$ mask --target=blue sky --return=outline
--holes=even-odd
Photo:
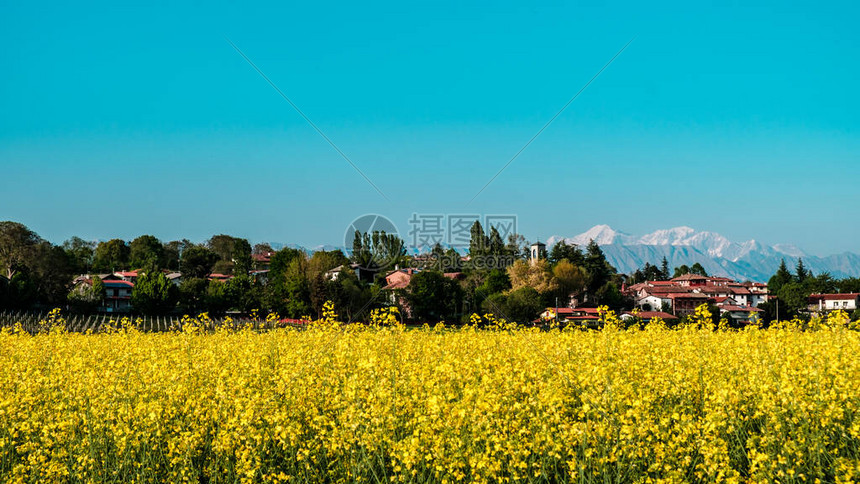
[[[579,233],[598,223],[636,234],[681,225],[718,232],[732,239],[795,244],[817,255],[860,249],[860,155],[858,6],[852,3],[740,2],[719,6],[609,2],[525,4],[501,2],[398,2],[368,5],[307,2],[260,4],[93,3],[88,5],[5,2],[0,17],[0,218],[20,221],[56,243],[76,234],[88,239],[131,238],[148,232],[166,240],[184,237],[200,241],[216,233],[307,245],[339,244],[350,221],[365,213],[383,213],[406,231],[411,213],[517,214],[520,230],[529,240]],[[384,200],[231,48],[228,36],[332,139],[391,200]],[[560,117],[470,205],[466,202],[633,36],[637,39]]]

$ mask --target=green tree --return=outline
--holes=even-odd
[[[205,246],[193,244],[184,249],[182,253],[181,266],[181,271],[184,277],[199,278],[206,278],[211,272],[214,265],[218,259],[217,255]]]
[[[39,236],[24,225],[16,222],[8,221],[2,221],[0,224],[0,268],[2,268],[6,278],[11,280],[12,278],[21,268],[30,264],[37,251],[42,240]]]
[[[488,273],[486,278],[482,284],[476,289],[486,297],[494,294],[503,292],[512,288],[509,275],[506,271],[499,269],[493,269]]]
[[[605,305],[613,310],[618,311],[624,308],[625,304],[624,298],[617,285],[612,282],[608,282],[596,292],[596,298],[599,304]]]
[[[37,286],[31,278],[28,269],[24,267],[19,270],[9,279],[2,278],[4,289],[3,293],[3,298],[0,302],[0,308],[18,310],[28,309],[32,307],[38,299],[38,290]]]
[[[797,313],[796,312],[807,307],[807,302],[809,294],[802,284],[797,282],[790,282],[790,283],[783,285],[778,292],[778,299],[785,304],[785,308]]]
[[[530,322],[537,318],[544,308],[541,295],[534,288],[528,287],[523,287],[506,293],[498,293],[491,296],[484,301],[481,307],[484,313],[491,313],[497,317],[513,322],[524,323]]]
[[[660,278],[659,280],[663,280],[663,281],[671,279],[670,278],[669,267],[667,258],[664,256],[661,261]]]
[[[180,241],[176,240],[164,243],[162,252],[163,256],[160,266],[171,271],[179,271],[181,263],[181,254],[185,249],[193,245],[187,238]]]
[[[129,247],[123,239],[113,239],[106,242],[100,242],[96,247],[93,264],[93,270],[101,272],[114,272],[128,267],[130,260],[130,251]]]
[[[164,258],[164,247],[161,241],[152,235],[141,235],[129,243],[129,255],[131,267],[135,269],[143,269],[149,271],[153,271],[161,269]]]
[[[83,282],[71,290],[68,295],[68,302],[71,309],[78,312],[85,313],[90,313],[96,311],[103,301],[106,295],[106,290],[104,284],[99,277],[95,276],[89,283]]]
[[[582,266],[585,261],[583,253],[576,244],[568,244],[563,240],[562,240],[553,245],[549,253],[548,258],[551,264],[555,264],[564,259],[577,266]]]
[[[179,293],[179,309],[182,314],[195,316],[202,312],[212,311],[208,307],[207,298],[207,294],[209,283],[207,279],[196,277],[183,277],[178,289]]]
[[[55,246],[46,241],[42,241],[36,248],[34,257],[30,264],[30,275],[37,288],[38,298],[42,304],[57,307],[62,305],[66,302],[74,271],[71,262],[62,247]]]
[[[139,275],[132,290],[131,301],[135,311],[148,315],[166,314],[175,309],[178,298],[178,289],[173,283],[169,281],[163,273],[159,271],[154,271]]]
[[[687,274],[691,274],[691,270],[690,267],[685,264],[684,264],[679,267],[676,267],[674,271],[673,278],[677,278]]]
[[[583,266],[588,272],[590,279],[587,285],[587,289],[590,294],[594,294],[609,281],[612,275],[616,272],[614,267],[612,267],[606,259],[603,252],[595,241],[591,240],[587,247]]]
[[[247,239],[239,238],[235,238],[232,249],[233,273],[239,276],[248,274],[251,269],[253,260],[251,256],[252,252],[251,246]]]
[[[479,221],[475,221],[470,230],[470,242],[469,253],[472,258],[479,256],[485,255],[490,244],[489,237],[485,235],[484,229]]]
[[[462,301],[463,291],[457,282],[436,271],[422,271],[413,276],[407,289],[406,296],[412,311],[412,318],[419,321],[457,321]]]
[[[806,280],[806,279],[812,275],[809,271],[805,269],[802,259],[803,258],[799,258],[796,267],[794,279],[797,282],[803,284]]]
[[[269,243],[258,243],[254,245],[252,252],[255,255],[266,255],[275,252],[275,251]]]
[[[261,304],[259,290],[248,275],[240,275],[227,280],[224,284],[224,298],[228,309],[233,309],[247,313],[254,309],[259,309]]]
[[[838,281],[833,278],[827,271],[815,276],[808,277],[804,284],[809,293],[836,293],[838,290]]]
[[[784,258],[783,258],[777,271],[768,281],[768,288],[770,293],[774,294],[778,293],[782,286],[792,281],[792,275],[788,270]]]
[[[93,242],[86,241],[79,237],[74,236],[64,242],[62,246],[68,257],[75,273],[80,274],[85,274],[89,273],[92,267],[96,244]]]
[[[706,271],[702,265],[698,262],[696,262],[690,269],[690,273],[693,274],[707,277],[708,275]]]

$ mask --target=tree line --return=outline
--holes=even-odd
[[[185,239],[164,242],[149,234],[128,241],[118,238],[96,243],[75,236],[56,246],[18,222],[0,222],[0,309],[62,308],[82,312],[95,311],[105,296],[104,284],[97,275],[126,270],[139,271],[130,299],[137,314],[213,314],[261,312],[292,318],[318,317],[326,300],[333,302],[338,313],[347,320],[362,320],[375,308],[397,304],[407,305],[414,319],[421,321],[466,321],[473,312],[498,314],[514,321],[534,320],[546,306],[567,305],[569,298],[620,308],[624,303],[620,290],[624,278],[609,264],[598,245],[592,241],[585,249],[563,243],[556,244],[545,258],[528,262],[528,241],[516,233],[504,240],[494,226],[487,232],[478,221],[472,226],[468,257],[437,245],[427,254],[407,256],[404,242],[392,233],[356,233],[350,257],[340,250],[308,252],[287,247],[275,251],[267,244],[252,245],[245,239],[219,233],[200,244]],[[387,275],[396,268],[418,268],[405,290],[383,292]],[[255,272],[254,254],[265,254],[269,257],[268,272]],[[71,285],[75,277],[82,274],[94,274],[90,284]],[[170,271],[182,274],[178,285],[167,278]],[[342,267],[335,277],[327,276],[327,271]],[[225,281],[212,274],[230,275]]]

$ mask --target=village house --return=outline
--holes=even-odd
[[[134,283],[123,280],[102,280],[106,293],[105,298],[102,304],[99,308],[99,311],[113,313],[120,312],[130,312],[132,308],[131,301],[131,295]]]
[[[271,252],[265,252],[267,253],[252,254],[252,269],[257,271],[268,270],[270,269],[271,256],[275,253]]]
[[[388,299],[391,304],[395,304],[402,308],[403,312],[407,317],[411,317],[411,311],[408,302],[403,296],[400,291],[405,290],[409,285],[414,275],[421,271],[413,268],[407,268],[405,269],[397,269],[388,273],[385,277],[386,285],[381,289],[388,292]],[[465,278],[464,274],[460,272],[453,272],[449,273],[444,273],[445,277],[455,280],[461,280]]]
[[[324,277],[328,280],[337,280],[343,272],[347,271],[351,271],[355,273],[356,277],[359,277],[359,265],[355,263],[351,263],[347,265],[340,265],[336,267],[325,272]]]
[[[669,313],[658,311],[640,311],[636,313],[626,311],[621,314],[622,321],[628,322],[637,318],[639,319],[641,323],[646,324],[650,323],[652,319],[659,318],[671,325],[677,322],[679,318]]]
[[[853,311],[860,307],[860,293],[845,293],[841,294],[813,294],[808,297],[808,311],[813,312],[822,313],[835,310]]]
[[[680,316],[692,313],[698,305],[710,302],[720,303],[729,299],[733,306],[753,308],[766,301],[768,297],[766,284],[747,282],[741,283],[725,277],[715,277],[687,274],[668,281],[648,281],[630,286],[624,289],[624,294],[634,299],[634,306],[644,311],[665,311]]]
[[[761,311],[761,309],[751,307],[743,305],[733,304],[726,304],[725,302],[722,304],[716,304],[720,311],[720,316],[726,318],[735,323],[750,323],[755,321]]]

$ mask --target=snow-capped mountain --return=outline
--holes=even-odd
[[[656,231],[642,236],[636,236],[617,231],[606,225],[598,225],[581,234],[567,238],[559,236],[550,237],[546,243],[550,247],[562,239],[569,244],[584,246],[592,239],[600,245],[610,263],[623,273],[630,273],[648,263],[659,266],[664,256],[672,268],[685,264],[691,265],[697,262],[703,265],[709,274],[728,276],[740,280],[766,281],[775,272],[783,258],[792,267],[802,257],[805,265],[815,273],[828,272],[835,277],[855,277],[860,275],[860,255],[848,252],[826,257],[813,256],[792,245],[780,244],[769,247],[754,240],[739,243],[734,242],[715,232],[699,231],[687,226]]]

